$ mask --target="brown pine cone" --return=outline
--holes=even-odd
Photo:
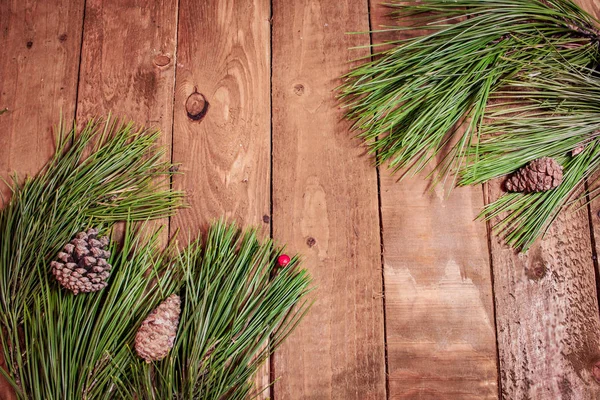
[[[507,191],[528,193],[546,191],[559,186],[563,178],[563,168],[557,161],[552,158],[546,157],[535,160],[518,170],[509,177],[505,183],[505,187]]]
[[[154,310],[146,318],[137,332],[135,339],[135,348],[138,355],[148,363],[164,359],[173,346],[175,339],[181,310],[180,305],[181,303],[180,298],[177,294],[173,294],[165,300]]]
[[[57,260],[51,262],[51,269],[52,273],[59,283],[65,288],[72,291],[76,295],[80,292],[94,292],[102,289],[107,286],[107,281],[110,275],[111,266],[107,261],[110,256],[108,249],[109,240],[107,236],[97,237],[98,231],[95,229],[90,229],[86,232],[79,232],[72,241],[64,246],[63,251],[58,253]]]

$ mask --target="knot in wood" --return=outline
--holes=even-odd
[[[203,119],[207,112],[209,107],[209,103],[204,96],[196,91],[190,95],[187,100],[185,106],[188,118],[194,121],[199,121]]]
[[[154,61],[153,61],[156,66],[162,67],[167,66],[170,62],[171,61],[170,57],[160,54],[154,58]]]

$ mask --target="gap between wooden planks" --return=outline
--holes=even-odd
[[[0,109],[8,108],[7,112],[0,115],[0,176],[6,180],[15,172],[19,172],[20,182],[27,175],[36,175],[53,153],[54,140],[51,127],[57,125],[60,112],[68,119],[74,118],[84,5],[84,0],[49,0],[45,1],[0,2],[0,29],[3,55],[0,59]],[[0,399],[15,399],[14,394],[9,384],[0,377]],[[2,196],[7,200],[10,194],[9,189],[0,181],[0,207],[2,207]],[[0,367],[4,367],[2,357],[0,357]]]
[[[357,53],[346,50],[366,37],[348,36],[344,32],[368,29],[366,4],[357,2],[330,4],[278,1],[273,4],[273,119],[273,219],[275,238],[306,254],[306,265],[313,270],[322,300],[275,360],[276,398],[384,398],[385,392],[382,303],[377,294],[381,287],[379,265],[376,178],[365,157],[358,157],[358,143],[351,142],[331,90]],[[162,127],[164,144],[170,145],[171,113],[175,112],[174,160],[187,164],[187,175],[175,179],[175,187],[192,191],[191,209],[172,223],[194,232],[214,216],[225,213],[245,224],[263,224],[263,234],[268,235],[270,165],[269,98],[269,3],[214,2],[201,6],[182,0],[175,108],[172,102],[178,12],[174,0],[156,6],[87,0],[77,117],[119,110],[141,123]],[[492,396],[495,388],[492,312],[482,224],[469,222],[482,204],[479,189],[456,191],[447,201],[425,190],[422,180],[397,185],[384,170],[381,181],[382,223],[384,228],[386,313],[389,351],[389,398],[418,398]],[[586,215],[578,215],[560,220],[550,237],[524,256],[517,256],[492,239],[503,398],[552,395],[584,398],[597,392],[589,376],[589,362],[597,356],[598,315]],[[2,23],[8,26],[10,57],[2,60],[2,100],[11,111],[0,118],[3,134],[2,171],[37,172],[53,150],[49,127],[56,123],[59,107],[68,116],[76,98],[80,39],[83,1],[56,1],[42,4],[28,4]],[[212,108],[203,122],[189,122],[185,113],[185,99],[196,89],[206,94]],[[541,265],[548,275],[537,281],[523,274]],[[124,46],[119,23],[123,19],[134,25]],[[372,26],[377,29],[379,7],[372,3]],[[30,106],[40,111],[32,124]],[[418,240],[410,240],[419,227]],[[590,0],[582,4],[593,11]],[[449,241],[449,234],[462,239]]]
[[[483,192],[481,187],[458,188],[449,193],[441,186],[433,187],[426,177],[434,166],[430,165],[424,172],[412,178],[401,181],[386,168],[381,168],[381,212],[384,250],[384,270],[388,360],[389,399],[492,399],[498,397],[498,378],[494,312],[490,266],[485,224],[475,219],[483,204]],[[376,1],[371,1],[371,30],[377,30],[395,24],[389,16],[390,10]],[[373,45],[428,32],[403,32],[405,33],[376,32],[371,35]],[[438,162],[445,155],[441,154],[432,163]]]
[[[600,387],[591,375],[592,365],[600,358],[600,323],[596,290],[596,282],[590,237],[589,218],[586,209],[575,212],[565,212],[560,215],[544,239],[540,240],[525,254],[518,254],[504,246],[496,235],[490,234],[490,238],[496,307],[498,344],[502,398],[509,399],[525,398],[538,399],[592,399],[600,397]],[[486,192],[487,202],[492,201],[500,195],[499,183],[488,185]],[[591,0],[576,1],[594,15],[600,16]]]

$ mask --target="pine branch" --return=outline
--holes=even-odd
[[[0,299],[3,311],[0,315],[0,343],[8,369],[0,371],[13,386],[18,398],[51,400],[140,398],[209,399],[244,399],[253,394],[252,378],[260,365],[291,332],[307,310],[305,298],[310,280],[305,270],[299,269],[297,256],[283,270],[274,264],[281,250],[270,241],[259,241],[254,231],[241,232],[234,226],[219,222],[210,227],[204,248],[199,239],[180,252],[172,241],[164,252],[158,249],[158,230],[146,238],[130,227],[134,221],[169,215],[181,202],[181,193],[157,190],[156,177],[170,177],[169,165],[160,161],[160,152],[153,148],[157,135],[108,120],[103,123],[91,123],[78,134],[60,129],[55,156],[37,177],[28,179],[21,187],[15,178],[12,198],[0,215]],[[62,288],[49,274],[49,262],[77,231],[93,226],[106,233],[123,216],[128,222],[122,245],[113,244],[111,250],[112,271],[107,287],[97,292],[75,296]],[[179,293],[183,299],[181,320],[174,347],[165,360],[148,365],[132,351],[136,331],[151,310],[173,293]]]
[[[60,288],[56,282],[43,276],[39,290],[33,296],[31,309],[26,310],[24,320],[19,329],[23,345],[13,362],[21,366],[10,371],[18,378],[18,398],[51,399],[113,399],[117,394],[117,384],[125,379],[128,363],[133,362],[129,355],[127,345],[133,341],[135,330],[151,309],[163,298],[174,292],[179,286],[177,272],[166,260],[166,256],[174,251],[172,247],[163,252],[159,250],[159,230],[144,242],[139,231],[131,229],[129,223],[122,249],[112,248],[113,275],[107,288],[99,292],[76,296]],[[151,278],[156,278],[156,284],[149,288]]]
[[[134,129],[132,124],[124,124],[108,118],[104,121],[92,121],[77,134],[74,129],[68,132],[63,123],[58,128],[55,154],[36,178],[27,178],[21,186],[16,177],[10,185],[13,193],[10,200],[0,212],[0,309],[0,342],[6,362],[13,369],[10,380],[27,397],[32,395],[25,390],[50,390],[50,385],[59,384],[39,380],[30,364],[28,348],[39,344],[40,339],[28,341],[20,333],[46,320],[49,311],[45,309],[46,301],[39,293],[50,295],[47,283],[50,261],[62,246],[79,231],[88,226],[110,225],[126,216],[132,221],[171,215],[181,203],[183,193],[158,189],[157,177],[170,178],[169,164],[160,161],[161,150],[154,146],[160,133]],[[56,368],[57,359],[45,359],[44,368]],[[29,381],[36,383],[33,387],[26,388]]]
[[[111,223],[128,218],[132,220],[143,220],[171,215],[181,203],[183,193],[166,190],[157,190],[160,184],[155,178],[169,179],[172,174],[169,170],[170,164],[160,161],[164,150],[154,147],[160,133],[134,129],[132,124],[123,124],[111,119],[104,121],[90,121],[78,135],[73,128],[69,133],[62,123],[58,128],[56,152],[43,171],[36,178],[28,178],[21,187],[16,177],[11,186],[13,194],[10,201],[0,213],[0,304],[3,309],[11,310],[20,317],[37,287],[38,270],[47,272],[50,258],[82,228],[102,223]]]
[[[305,271],[298,268],[298,260],[295,256],[285,269],[277,269],[276,260],[282,249],[276,249],[270,241],[259,242],[254,231],[241,232],[234,226],[220,222],[211,227],[207,235],[205,249],[201,249],[199,242],[191,244],[183,253],[181,259],[185,277],[182,295],[184,300],[181,322],[174,347],[167,359],[150,365],[140,362],[133,374],[136,386],[134,392],[140,399],[245,399],[252,395],[252,378],[259,367],[290,333],[307,310],[304,298],[308,292],[309,277]],[[270,336],[270,347],[265,347]]]
[[[451,175],[461,185],[478,184],[507,175],[536,158],[553,157],[563,163],[569,179],[551,193],[524,195],[509,195],[486,208],[485,215],[497,215],[499,210],[513,213],[498,227],[511,245],[525,249],[544,231],[596,165],[594,157],[582,157],[576,162],[568,157],[571,151],[584,143],[593,148],[599,135],[598,109],[582,103],[596,103],[599,78],[594,71],[600,61],[598,21],[568,0],[423,0],[406,2],[394,1],[386,5],[393,9],[392,16],[400,21],[417,21],[413,25],[388,27],[385,31],[425,30],[428,34],[387,43],[390,48],[376,54],[376,59],[359,66],[346,75],[340,96],[360,137],[365,139],[378,164],[387,163],[391,169],[409,175],[418,173],[444,150],[451,148],[436,167],[435,178],[446,181]],[[544,211],[534,213],[526,208],[546,200]]]

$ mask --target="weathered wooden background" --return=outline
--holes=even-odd
[[[473,221],[483,204],[498,195],[497,187],[460,188],[448,198],[439,191],[429,191],[422,177],[397,184],[387,171],[374,169],[360,142],[354,140],[336,102],[334,89],[355,58],[369,55],[369,48],[349,49],[385,40],[386,34],[346,35],[387,24],[386,10],[374,0],[158,0],[0,0],[0,108],[9,110],[0,116],[0,174],[5,178],[12,172],[35,174],[53,152],[51,129],[61,114],[81,120],[108,112],[163,129],[162,142],[185,174],[174,179],[174,187],[187,191],[189,207],[167,222],[171,230],[196,231],[223,214],[242,223],[262,226],[263,233],[305,255],[305,265],[314,275],[316,303],[303,323],[256,379],[262,385],[277,377],[277,382],[262,398],[281,399],[596,399],[600,394],[594,372],[600,377],[600,322],[597,293],[596,237],[600,234],[599,204],[559,219],[549,236],[524,255],[515,254],[487,232],[486,224]],[[211,104],[203,120],[190,120],[185,108],[188,97],[197,91]],[[581,6],[600,17],[600,1],[580,0]],[[0,398],[11,398],[5,386]]]

